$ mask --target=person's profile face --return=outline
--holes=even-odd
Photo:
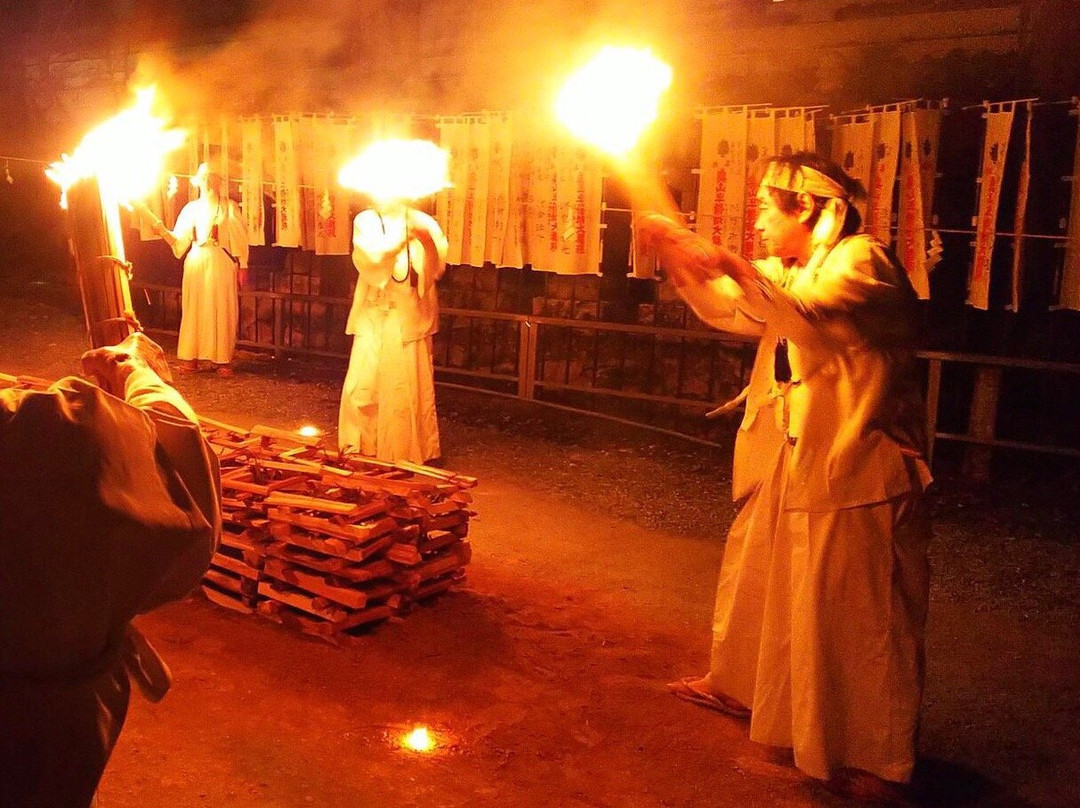
[[[789,213],[781,209],[768,186],[762,185],[757,192],[758,213],[755,223],[755,229],[759,234],[767,253],[772,256],[784,259],[799,257],[809,235],[808,229],[800,220],[798,211]]]

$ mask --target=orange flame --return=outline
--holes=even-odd
[[[671,67],[657,58],[647,49],[608,46],[603,48],[591,61],[570,76],[557,98],[555,110],[558,120],[577,137],[613,157],[623,157],[632,150],[645,130],[657,117],[660,99],[672,82]]]
[[[167,128],[166,122],[150,113],[154,97],[154,87],[137,90],[135,104],[91,130],[83,139],[72,155],[65,155],[46,170],[46,175],[62,189],[61,206],[66,208],[66,190],[78,180],[97,177],[103,202],[107,204],[128,205],[145,197],[154,189],[162,173],[165,156],[183,144],[186,134],[183,130]]]
[[[340,185],[367,195],[379,203],[414,200],[429,196],[450,186],[448,171],[449,153],[430,141],[420,140],[388,139],[373,143],[341,168],[337,179]]]

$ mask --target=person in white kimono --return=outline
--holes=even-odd
[[[151,701],[162,699],[170,684],[169,670],[131,622],[135,616],[182,597],[200,582],[221,534],[219,483],[217,458],[201,434],[192,408],[157,372],[168,373],[160,347],[138,332],[119,345],[87,352],[82,359],[85,374],[97,377],[100,387],[75,376],[60,380],[46,390],[0,389],[0,805],[75,808],[90,805],[126,716],[132,680]]]
[[[175,226],[170,230],[159,221],[152,223],[152,229],[168,243],[177,258],[184,258],[181,297],[182,312],[177,349],[180,370],[198,371],[200,360],[211,362],[220,377],[233,376],[232,361],[236,342],[239,312],[238,287],[245,279],[249,254],[247,225],[239,206],[228,195],[221,174],[210,170],[204,162],[191,181],[201,189],[201,196],[182,207]]]
[[[647,214],[638,222],[640,233],[698,316],[713,327],[761,338],[745,396],[745,414],[736,439],[733,498],[746,501],[730,529],[719,579],[709,673],[671,683],[670,690],[686,700],[749,720],[751,740],[793,750],[795,766],[835,791],[860,797],[901,798],[913,771],[922,690],[930,528],[923,494],[930,477],[924,459],[924,412],[913,349],[917,329],[916,296],[903,269],[879,240],[856,232],[862,222],[851,201],[862,189],[840,169],[812,154],[803,153],[769,162],[757,195],[760,206],[755,226],[770,257],[753,263],[704,239],[662,214]]]
[[[421,463],[441,457],[435,402],[432,337],[438,330],[439,314],[436,283],[445,271],[448,243],[438,224],[431,216],[402,202],[391,202],[361,211],[354,219],[352,260],[359,274],[345,332],[353,336],[353,345],[342,391],[339,412],[338,447],[382,460],[404,460]]]

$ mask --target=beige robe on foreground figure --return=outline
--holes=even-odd
[[[444,273],[447,244],[434,218],[410,208],[406,214],[411,228],[424,228],[433,238],[436,254],[429,256],[423,244],[415,237],[408,239],[407,249],[394,249],[405,240],[405,221],[401,215],[380,215],[372,208],[355,216],[352,258],[359,274],[345,332],[355,336],[340,401],[338,435],[339,447],[384,460],[405,460],[421,463],[441,456],[435,401],[432,337],[438,330],[439,312],[435,283]],[[386,254],[374,261],[372,255],[379,256],[385,248]]]
[[[793,748],[797,767],[816,778],[827,779],[842,768],[862,769],[890,781],[906,782],[911,776],[923,679],[924,629],[927,609],[929,525],[921,496],[930,476],[922,459],[924,418],[913,353],[915,296],[902,268],[889,258],[879,242],[862,235],[845,238],[823,257],[817,254],[807,267],[785,269],[777,258],[758,263],[758,276],[740,288],[728,277],[682,287],[681,293],[705,322],[717,328],[761,337],[735,448],[733,495],[746,500],[729,533],[717,593],[710,687],[752,708],[750,738],[760,743]],[[787,339],[793,382],[781,385],[774,380],[774,351],[779,336]]]
[[[213,202],[205,195],[186,204],[180,213],[172,233],[176,240],[172,247],[174,255],[178,258],[184,257],[182,285],[182,315],[176,355],[181,360],[208,360],[219,365],[231,363],[237,337],[238,315],[238,269],[247,269],[249,250],[246,223],[238,205],[230,199],[224,198]]]
[[[157,657],[129,622],[136,615],[181,597],[198,584],[220,535],[218,461],[198,430],[190,406],[145,366],[127,377],[124,401],[83,380],[67,377],[41,393],[0,389],[0,804],[68,808],[89,804],[125,718],[130,690],[129,675],[156,701],[169,684]]]

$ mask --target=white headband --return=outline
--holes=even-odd
[[[770,163],[761,182],[761,186],[798,193],[803,193],[826,199],[812,233],[813,244],[831,247],[838,241],[847,214],[849,195],[840,184],[820,171],[808,166],[789,166],[775,161]]]

